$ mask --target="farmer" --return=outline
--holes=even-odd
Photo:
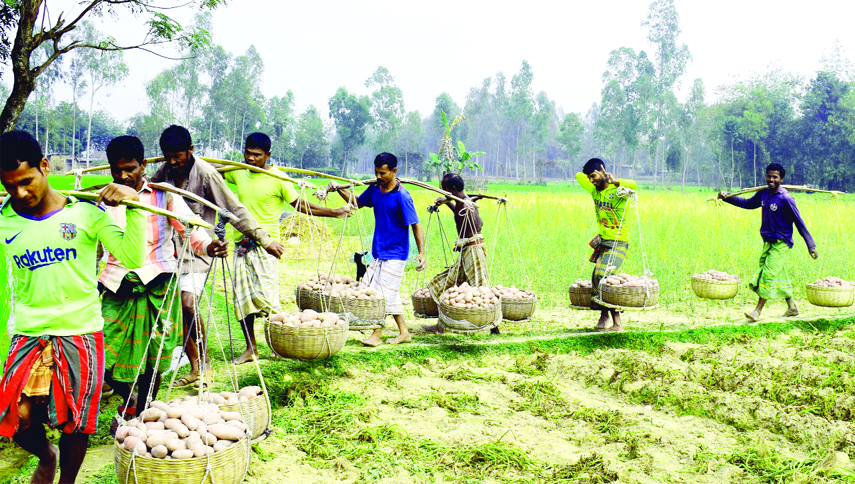
[[[245,236],[255,241],[269,253],[278,258],[284,253],[284,246],[258,226],[250,214],[226,185],[222,177],[213,166],[193,155],[193,145],[189,131],[184,127],[173,125],[162,132],[159,145],[166,161],[152,177],[152,182],[166,182],[197,195],[231,212],[241,220],[233,222],[234,227]],[[207,272],[213,261],[208,255],[197,255],[185,257],[182,266],[182,273],[179,277],[184,323],[184,334],[187,353],[191,363],[191,371],[176,382],[174,389],[195,384],[199,378],[200,368],[200,350],[204,356],[206,370],[210,368],[210,359],[205,350],[204,323],[196,318],[196,303],[203,290]],[[216,211],[198,202],[188,201],[190,209],[208,223],[214,224]],[[200,341],[194,341],[198,333]],[[203,385],[211,383],[207,380]]]
[[[454,214],[458,237],[456,241],[454,250],[461,253],[453,266],[437,274],[428,284],[432,299],[438,303],[441,294],[451,287],[466,282],[471,286],[480,286],[489,284],[489,277],[484,239],[481,233],[483,222],[476,206],[444,197],[438,197],[434,203],[434,207],[448,206]],[[448,172],[443,178],[441,184],[442,189],[461,199],[474,202],[484,198],[480,195],[468,196],[463,191],[465,186],[464,181],[460,175]],[[444,333],[441,323],[435,325],[423,325],[423,329],[430,333]],[[490,333],[499,334],[498,328],[493,327]]]
[[[792,286],[786,268],[787,257],[793,245],[793,224],[795,224],[807,247],[810,255],[814,260],[818,258],[816,245],[797,208],[795,201],[786,189],[781,186],[786,174],[785,170],[780,164],[772,163],[766,167],[766,180],[767,190],[760,190],[748,199],[734,196],[728,197],[728,192],[720,192],[718,198],[728,203],[744,209],[753,209],[762,208],[762,221],[760,233],[764,242],[763,251],[759,260],[759,267],[748,286],[760,296],[756,307],[751,313],[745,313],[746,318],[752,321],[757,321],[768,299],[785,298],[788,308],[782,317],[790,317],[798,315],[799,311],[793,298]]]
[[[89,437],[96,429],[104,369],[103,319],[98,298],[96,274],[92,266],[99,241],[128,267],[137,268],[143,264],[145,217],[141,210],[127,209],[126,231],[120,228],[101,204],[115,205],[124,200],[138,200],[137,192],[128,187],[111,183],[101,190],[97,204],[61,194],[50,187],[47,177],[50,165],[36,140],[26,132],[12,131],[0,136],[0,181],[9,195],[0,205],[0,256],[6,261],[11,292],[15,299],[13,336],[0,386],[0,435],[8,437],[40,460],[31,482],[52,483],[59,463],[61,483],[73,483],[85,456]],[[47,439],[44,424],[62,430],[58,449]]]
[[[590,193],[593,199],[598,227],[598,234],[590,243],[594,251],[589,261],[595,264],[592,276],[592,294],[596,296],[599,292],[599,281],[608,273],[613,273],[624,262],[629,246],[629,229],[622,224],[628,195],[622,188],[633,190],[637,188],[636,182],[632,180],[614,178],[612,174],[606,172],[604,161],[598,158],[592,158],[585,163],[582,173],[576,173],[577,182]],[[595,329],[599,331],[610,331],[618,332],[623,330],[619,311],[603,307],[592,301],[591,308],[601,310],[600,317]],[[607,327],[610,318],[613,326]]]
[[[257,242],[240,233],[235,240],[236,246],[234,257],[235,312],[243,330],[247,346],[246,351],[235,360],[235,364],[241,364],[252,360],[253,355],[258,356],[254,326],[256,316],[264,316],[281,309],[279,294],[279,279],[277,258],[261,249]],[[225,180],[236,185],[237,196],[261,227],[276,240],[280,240],[280,217],[286,204],[293,206],[297,211],[315,216],[341,218],[347,217],[350,212],[350,207],[331,209],[313,204],[304,199],[300,199],[292,184],[264,174],[243,169],[224,173]],[[244,159],[247,164],[268,170],[275,169],[267,163],[270,157],[271,140],[268,135],[261,133],[251,133],[245,141]]]
[[[181,240],[190,235],[190,250],[199,255],[226,257],[228,250],[227,242],[213,241],[207,231],[199,227],[188,234],[180,221],[152,213],[146,213],[145,259],[141,268],[130,270],[107,251],[104,256],[105,267],[98,280],[103,288],[101,312],[104,319],[105,361],[105,382],[122,397],[124,404],[118,410],[131,418],[142,414],[150,387],[155,400],[160,384],[160,374],[168,370],[173,349],[182,342],[181,303],[178,293],[178,283],[175,273],[178,268],[176,256],[182,249],[173,242],[174,234],[178,234]],[[190,217],[193,213],[181,197],[149,187],[144,176],[146,165],[143,144],[134,136],[119,136],[108,144],[106,151],[114,183],[132,188],[144,203]],[[120,206],[108,209],[120,228],[125,225],[125,207]],[[138,392],[132,398],[131,385],[136,379]],[[152,332],[158,335],[156,339],[149,339]],[[141,365],[142,369],[137,381],[138,369]],[[118,426],[119,418],[113,421]]]
[[[369,207],[374,208],[375,226],[372,245],[372,260],[360,284],[382,291],[384,295],[386,314],[392,314],[401,333],[389,341],[392,345],[411,341],[411,337],[403,317],[403,306],[400,295],[400,287],[409,251],[409,233],[408,226],[412,228],[418,252],[416,259],[416,271],[424,270],[426,263],[424,252],[424,233],[420,225],[411,195],[396,177],[398,159],[392,154],[383,152],[377,155],[374,161],[377,183],[368,187],[357,199],[353,200],[350,191],[344,189],[332,181],[329,186],[331,190],[336,190],[347,203],[356,203],[356,208]],[[368,346],[377,346],[382,343],[382,329],[375,329],[372,335],[362,342]]]

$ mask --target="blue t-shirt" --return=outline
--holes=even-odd
[[[375,219],[375,227],[372,246],[372,257],[376,259],[393,260],[407,260],[409,252],[409,226],[419,222],[412,198],[408,191],[398,182],[397,186],[390,192],[384,194],[377,186],[372,185],[357,198],[362,206],[373,208]]]

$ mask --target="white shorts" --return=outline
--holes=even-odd
[[[178,279],[180,292],[181,291],[195,294],[198,298],[202,294],[207,273],[190,273],[186,274],[181,274]]]

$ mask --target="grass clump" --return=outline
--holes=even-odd
[[[577,463],[558,467],[553,469],[551,482],[574,483],[583,484],[607,484],[618,480],[618,474],[610,469],[604,458],[600,454],[595,453],[581,457]]]

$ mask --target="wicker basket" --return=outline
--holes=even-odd
[[[589,287],[569,287],[569,298],[573,307],[578,307],[591,308],[592,289]]]
[[[817,306],[828,307],[847,307],[852,305],[855,301],[855,287],[831,287],[817,286],[813,284],[807,284],[806,291],[807,297],[810,303]]]
[[[440,302],[439,307],[439,315],[440,323],[443,327],[452,331],[465,332],[473,332],[491,328],[497,326],[501,320],[502,314],[501,297],[499,303],[489,308],[458,308],[450,306]]]
[[[531,298],[502,298],[502,318],[511,321],[519,321],[527,319],[531,317],[535,311],[537,300],[536,296],[532,296]]]
[[[699,298],[719,300],[731,299],[737,295],[740,283],[739,279],[735,280],[723,281],[704,279],[698,278],[693,276],[691,285],[694,292]]]
[[[649,287],[649,294],[645,287],[628,287],[614,286],[607,284],[602,284],[602,301],[615,306],[640,308],[656,306],[658,304],[659,290],[659,286]]]
[[[319,298],[319,291],[301,289],[299,286],[295,290],[296,305],[301,310],[310,309],[319,311],[320,307]]]
[[[250,435],[250,439],[254,441],[260,437],[265,436],[265,431],[269,428],[271,415],[269,411],[268,398],[267,394],[262,394],[248,401],[230,405],[219,405],[220,411],[240,412],[244,422]]]
[[[276,353],[285,358],[304,359],[313,359],[326,358],[335,354],[342,349],[346,341],[349,327],[347,323],[325,328],[308,328],[289,326],[276,322],[267,322],[265,329],[266,342]]]
[[[383,321],[385,318],[385,299],[364,299],[322,295],[318,298],[319,306],[325,307],[327,311],[339,314],[346,313],[350,313],[362,320],[375,321]]]
[[[414,292],[412,296],[411,295],[414,313],[418,316],[425,317],[438,317],[439,313],[439,309],[436,303],[431,296],[425,297],[416,297]]]
[[[236,484],[242,482],[247,472],[250,442],[244,438],[223,451],[204,457],[178,460],[147,457],[137,455],[133,457],[133,465],[131,462],[132,452],[127,450],[114,440],[114,466],[119,484]],[[206,467],[210,462],[212,468],[206,478]]]

